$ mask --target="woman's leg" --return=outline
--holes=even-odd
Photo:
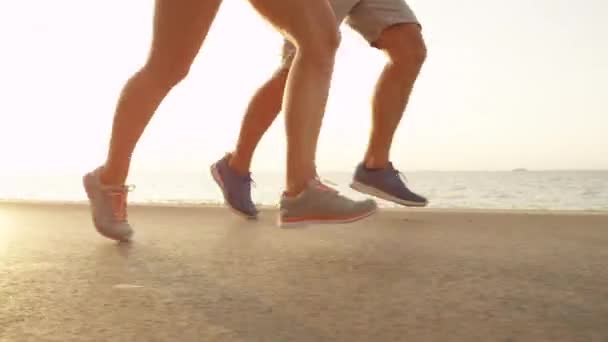
[[[256,9],[269,21],[291,39],[298,49],[288,76],[283,108],[286,116],[287,146],[287,194],[295,195],[303,190],[308,182],[316,176],[314,160],[317,142],[329,91],[335,56],[339,43],[338,26],[332,10],[327,0],[250,0]]]
[[[281,202],[280,224],[286,224],[308,222],[350,222],[367,216],[375,211],[377,205],[372,201],[353,201],[324,186],[316,181],[316,171],[315,162],[317,143],[328,96],[333,69],[335,54],[339,44],[338,23],[327,0],[250,0],[256,9],[296,45],[297,51],[288,76],[283,103],[286,120],[287,144],[287,188]]]
[[[146,63],[126,84],[119,99],[115,114],[108,156],[101,177],[104,184],[123,185],[128,175],[130,160],[137,143],[158,106],[174,86],[184,79],[206,36],[222,0],[156,0],[152,46]]]
[[[127,189],[124,185],[129,169],[131,156],[145,128],[159,105],[171,89],[185,77],[206,36],[222,0],[156,0],[152,44],[148,59],[143,67],[131,77],[123,89],[115,112],[109,150],[105,165],[84,176],[84,185],[91,204],[94,225],[103,236],[118,240],[128,240],[132,234],[132,230],[127,220]]]

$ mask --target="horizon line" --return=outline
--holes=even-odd
[[[416,173],[433,172],[438,173],[461,172],[465,173],[484,172],[510,172],[514,173],[539,172],[608,172],[608,168],[589,169],[532,169],[524,168],[502,169],[407,169],[403,168],[402,171],[408,173]],[[139,172],[133,172],[130,174],[140,174],[144,175],[149,174],[198,174],[202,172],[197,169],[193,171],[189,170],[188,171],[172,170],[156,170],[152,168],[141,167]],[[5,178],[26,176],[24,177],[44,177],[45,175],[34,173],[9,173],[3,176]],[[51,171],[46,174],[48,176],[59,176],[72,177],[81,176],[81,173],[72,172],[66,173],[60,173]],[[324,170],[320,169],[321,173],[351,173],[352,169],[330,169]],[[285,174],[285,171],[273,170],[254,170],[251,171],[254,173]]]

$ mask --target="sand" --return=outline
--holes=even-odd
[[[133,244],[118,244],[102,238],[93,231],[87,207],[80,205],[20,204],[4,203],[0,205],[0,341],[608,341],[608,213],[438,210],[429,209],[384,211],[360,223],[337,226],[313,226],[302,229],[278,229],[274,224],[276,212],[268,208],[259,222],[247,222],[221,208],[132,207],[129,215],[137,231]]]

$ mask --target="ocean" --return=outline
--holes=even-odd
[[[411,189],[428,197],[430,202],[430,208],[518,209],[565,210],[587,210],[608,211],[608,171],[521,171],[487,172],[470,171],[454,172],[419,171],[406,173],[407,181]],[[218,204],[223,202],[221,193],[213,181],[209,173],[181,173],[136,174],[131,176],[129,181],[137,187],[129,196],[130,203],[163,204]],[[0,181],[0,200],[75,202],[85,202],[86,197],[82,188],[80,176],[46,176],[42,177],[18,176]],[[253,175],[255,182],[253,189],[253,198],[256,203],[266,205],[277,205],[284,182],[284,173],[259,172]],[[352,175],[347,172],[322,172],[322,178],[336,184],[335,188],[342,192],[355,198],[365,197],[348,188]],[[394,204],[379,200],[380,207],[397,207]]]

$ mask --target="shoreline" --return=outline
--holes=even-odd
[[[530,215],[593,215],[608,216],[608,209],[599,209],[595,210],[583,209],[540,209],[536,208],[524,209],[492,208],[485,208],[429,207],[425,208],[409,207],[384,207],[380,206],[378,213],[416,213],[439,214],[443,213],[458,214],[507,214]],[[218,209],[228,209],[225,204],[218,202],[202,202],[198,203],[190,202],[169,203],[157,202],[134,202],[129,204],[129,208],[136,209],[184,209],[195,210]],[[35,200],[0,199],[0,206],[59,207],[71,207],[80,208],[88,206],[88,201]],[[259,209],[266,211],[274,212],[278,210],[278,205],[256,204]]]

